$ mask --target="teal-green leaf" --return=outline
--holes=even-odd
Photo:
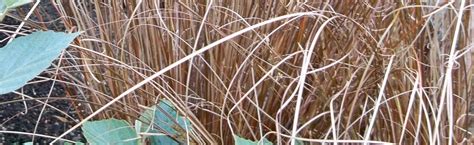
[[[16,8],[23,5],[33,2],[33,0],[0,0],[0,21],[2,21],[6,14],[7,13],[12,9]]]
[[[51,62],[59,56],[62,50],[68,47],[68,46],[79,33],[72,33],[68,34],[62,32],[44,31],[35,32],[26,36],[16,38],[10,43],[0,49],[0,94],[8,93],[20,88],[26,84],[27,82],[35,77],[50,66]]]
[[[68,142],[64,142],[63,145],[86,145],[84,143],[80,142],[76,142],[72,143]]]
[[[234,135],[235,145],[272,145],[274,144],[265,138],[263,138],[263,140],[259,142],[257,141],[253,141],[242,138],[236,135]]]
[[[83,134],[89,144],[94,145],[138,145],[140,140],[138,136],[133,127],[130,126],[127,122],[123,120],[111,119],[104,119],[106,120],[93,121],[89,121],[83,124],[82,128]]]
[[[141,126],[141,132],[154,133],[162,133],[176,137],[174,139],[168,136],[163,135],[161,136],[151,136],[147,137],[152,144],[156,145],[160,144],[175,145],[186,142],[186,130],[191,131],[191,125],[190,121],[179,115],[176,110],[172,103],[167,100],[161,100],[157,106],[154,106],[142,113],[139,119]]]

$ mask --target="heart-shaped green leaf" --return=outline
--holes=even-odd
[[[33,0],[0,0],[0,21],[2,21],[6,14],[7,13],[11,10],[20,6],[33,2]]]
[[[28,81],[32,79],[50,66],[51,62],[58,57],[62,50],[68,47],[72,40],[80,34],[78,33],[73,33],[69,34],[60,32],[46,31],[39,32],[35,32],[29,35],[16,38],[4,47],[0,49],[0,94],[8,93],[20,88],[25,85]]]
[[[138,136],[133,127],[130,126],[127,122],[123,120],[111,119],[104,119],[106,120],[93,121],[89,121],[83,124],[82,128],[83,134],[89,144],[94,145],[138,145],[140,140]]]
[[[234,135],[235,145],[272,145],[274,144],[265,138],[263,138],[263,140],[259,142],[257,141],[253,141],[242,138],[236,135]]]
[[[167,135],[155,136],[149,136],[150,142],[153,144],[159,144],[176,145],[181,144],[178,142],[185,143],[186,141],[186,130],[191,131],[191,125],[190,121],[179,115],[176,110],[172,103],[166,100],[161,100],[157,106],[154,106],[142,113],[139,119],[141,125],[141,132],[152,133],[161,133]],[[173,135],[175,138],[168,137]]]

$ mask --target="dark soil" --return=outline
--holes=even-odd
[[[63,87],[57,83],[53,86],[52,86],[53,82],[51,81],[37,83],[30,85],[28,85],[23,88],[24,94],[38,98],[39,98],[44,102],[51,88],[53,87],[51,98],[47,103],[68,114],[74,118],[72,119],[60,112],[55,110],[50,107],[46,107],[43,113],[37,129],[36,133],[51,136],[58,136],[76,124],[77,119],[75,111],[71,105],[70,101],[63,99],[57,99],[60,98],[65,98],[65,93]],[[0,95],[0,121],[0,129],[3,130],[24,132],[33,133],[34,129],[42,108],[43,104],[31,99],[27,99],[26,104],[28,109],[25,114],[25,107],[21,96],[11,93],[10,94]],[[27,142],[32,141],[33,136],[25,135],[0,133],[0,142],[4,143]],[[76,141],[83,141],[80,130],[75,130],[64,138]],[[51,142],[53,140],[40,137],[35,137],[35,142],[43,144]],[[17,100],[17,102],[9,102],[7,101]]]

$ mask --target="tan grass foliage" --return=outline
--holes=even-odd
[[[67,53],[69,63],[62,66],[63,79],[74,83],[68,85],[68,92],[92,103],[76,103],[78,109],[87,110],[80,119],[122,118],[132,122],[146,106],[156,104],[159,99],[168,99],[179,108],[180,113],[187,116],[192,122],[194,130],[188,133],[190,143],[200,143],[232,144],[232,133],[253,140],[259,140],[264,137],[282,144],[290,143],[295,138],[308,142],[362,142],[377,141],[407,144],[431,144],[466,143],[470,135],[467,130],[469,123],[467,115],[471,96],[472,76],[471,65],[472,31],[471,6],[469,1],[406,0],[402,1],[349,1],[251,0],[179,0],[72,0],[62,1],[57,5],[67,29],[71,31],[84,31],[83,35]]]

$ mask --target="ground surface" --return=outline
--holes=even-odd
[[[15,131],[33,133],[34,129],[43,106],[43,104],[33,100],[26,101],[27,106],[26,108],[20,95],[11,93],[4,95],[0,95],[0,130]],[[46,107],[38,124],[36,133],[52,136],[58,136],[74,125],[76,124],[73,119],[67,117],[60,112],[55,110],[50,107]],[[75,111],[68,100],[63,99],[59,100],[53,99],[59,97],[64,98],[65,94],[62,85],[54,85],[51,95],[52,99],[47,103],[68,114],[77,120],[75,113]],[[52,86],[52,81],[37,83],[32,85],[28,85],[23,88],[23,93],[29,96],[32,96],[36,98],[41,98],[41,101],[45,101],[44,97],[48,96],[48,94]],[[0,133],[0,143],[4,143],[25,142],[32,141],[32,136],[24,135]],[[66,139],[81,141],[82,137],[78,129],[76,131],[66,136]],[[39,137],[35,137],[35,141],[42,144],[51,142],[53,140]],[[13,100],[19,100],[15,102],[7,102]]]

